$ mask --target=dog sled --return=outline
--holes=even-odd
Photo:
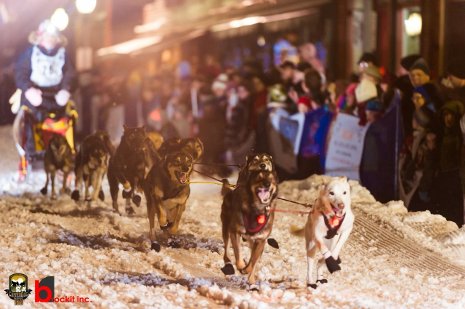
[[[13,125],[13,136],[17,151],[20,157],[19,170],[19,181],[24,181],[32,170],[32,163],[39,162],[43,160],[45,152],[50,140],[55,133],[65,137],[74,154],[75,151],[75,126],[78,115],[74,102],[70,100],[66,105],[55,110],[49,108],[47,112],[43,111],[39,118],[25,105],[20,106],[20,94],[16,93],[10,101],[12,105],[11,109],[16,115]],[[43,93],[44,101],[53,102],[55,93]],[[26,145],[27,138],[27,134],[32,134],[33,138],[33,145]]]

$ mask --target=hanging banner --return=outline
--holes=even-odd
[[[325,165],[325,174],[332,176],[345,176],[354,180],[360,180],[360,175],[359,171],[364,145],[365,135],[370,125],[362,126],[359,125],[359,118],[345,114],[338,114],[331,133]]]

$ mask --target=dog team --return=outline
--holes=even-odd
[[[80,201],[82,187],[84,183],[84,200],[90,202],[98,199],[105,200],[101,184],[106,173],[114,211],[119,213],[118,196],[120,185],[123,187],[122,196],[125,201],[125,209],[128,214],[134,214],[133,204],[140,206],[142,200],[141,193],[145,194],[149,224],[149,236],[152,249],[159,252],[161,248],[155,230],[155,216],[162,231],[172,235],[176,234],[190,194],[190,177],[203,152],[203,143],[197,138],[163,140],[159,134],[146,131],[144,127],[131,128],[124,126],[124,131],[117,149],[113,146],[106,132],[98,131],[84,139],[75,157],[65,138],[59,135],[53,136],[46,150],[44,161],[44,168],[47,176],[45,185],[40,192],[46,196],[49,183],[51,181],[51,198],[56,199],[55,181],[56,171],[61,170],[63,174],[63,183],[60,193],[70,193],[66,180],[71,172],[75,172],[75,188],[71,195],[74,200]],[[269,237],[272,231],[278,193],[278,179],[272,157],[267,154],[251,154],[246,157],[246,162],[240,171],[236,185],[232,185],[224,178],[221,192],[224,199],[221,208],[222,236],[224,244],[224,266],[221,270],[226,275],[234,274],[235,270],[228,253],[229,243],[233,249],[236,269],[241,273],[248,275],[248,281],[251,286],[255,286],[256,278],[256,266],[264,250],[266,242],[274,247],[278,247],[278,243]],[[332,273],[341,269],[341,260],[339,255],[353,228],[354,216],[351,207],[350,186],[346,177],[336,177],[324,185],[309,214],[304,227],[291,229],[292,234],[305,237],[305,248],[307,256],[307,286],[313,288],[328,281],[324,276],[326,270]],[[247,242],[250,248],[250,257],[244,261],[241,252],[241,241]]]

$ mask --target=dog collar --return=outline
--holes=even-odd
[[[323,215],[325,224],[328,230],[327,233],[328,234],[324,237],[327,239],[331,239],[336,235],[344,220],[345,216],[345,214],[340,218],[336,216],[335,215],[330,218],[329,218],[323,213],[322,212]]]

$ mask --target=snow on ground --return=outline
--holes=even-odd
[[[37,193],[43,184],[44,176],[40,171],[29,184],[17,185],[12,179],[16,172],[17,160],[9,134],[10,127],[2,127],[0,131],[0,162],[3,170],[0,179],[0,213],[0,244],[2,251],[0,262],[0,278],[5,290],[10,273],[22,272],[29,276],[29,285],[34,291],[34,281],[49,275],[55,276],[55,296],[76,296],[89,297],[91,302],[79,306],[95,308],[213,308],[222,306],[248,308],[465,308],[465,273],[463,249],[465,245],[465,232],[443,218],[426,213],[407,213],[401,202],[394,202],[384,205],[377,203],[369,193],[356,182],[351,182],[356,223],[354,230],[341,254],[342,271],[329,276],[329,283],[311,291],[305,288],[305,253],[303,239],[290,235],[289,230],[291,225],[303,226],[306,216],[277,212],[272,236],[280,243],[280,250],[267,246],[259,265],[260,292],[248,292],[245,277],[236,274],[227,278],[219,270],[223,266],[220,215],[221,198],[219,185],[191,184],[192,192],[181,225],[180,236],[173,238],[163,237],[161,253],[149,250],[148,227],[144,205],[136,210],[136,216],[120,216],[112,212],[108,194],[105,202],[93,205],[77,204],[67,196],[51,201]],[[280,186],[280,196],[304,202],[313,202],[319,186],[327,177],[314,176],[304,181],[286,182]],[[14,303],[4,294],[0,294],[0,308],[14,308]],[[306,210],[302,207],[279,201],[278,208],[284,210]],[[41,307],[76,307],[76,303],[52,303]],[[34,292],[25,302],[24,308],[35,307]]]

